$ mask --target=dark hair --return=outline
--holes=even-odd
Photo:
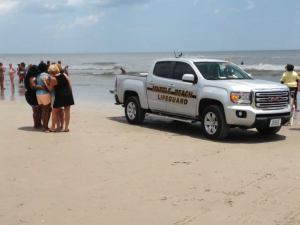
[[[291,64],[287,64],[285,68],[288,70],[286,71],[293,71],[294,69],[294,65]]]
[[[25,77],[24,83],[25,85],[25,87],[27,90],[30,89],[30,78],[33,77],[37,77],[38,73],[38,67],[36,65],[32,65],[29,69]]]
[[[47,64],[46,64],[42,62],[38,65],[38,72],[39,74],[45,72],[47,72],[48,68]]]

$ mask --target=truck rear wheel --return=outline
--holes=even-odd
[[[138,97],[134,96],[132,96],[127,99],[125,103],[125,114],[127,121],[131,124],[140,124],[144,121],[145,115],[145,110],[141,108],[140,103]]]
[[[227,123],[225,118],[225,114],[223,109],[222,106],[216,105],[211,105],[207,107],[206,107],[203,112],[201,122],[202,130],[205,134],[208,139],[214,139],[212,140],[222,139],[226,138],[229,132],[230,127]]]
[[[256,128],[257,130],[260,134],[269,135],[273,135],[277,133],[281,128],[281,126],[277,127],[272,127],[262,128],[258,127]]]

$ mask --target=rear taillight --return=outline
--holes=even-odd
[[[117,91],[117,78],[115,81],[115,91]]]

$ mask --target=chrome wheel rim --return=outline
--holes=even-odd
[[[206,132],[210,134],[211,135],[215,134],[218,128],[218,122],[217,118],[215,114],[211,112],[210,112],[208,113],[207,113],[204,119],[204,124]]]
[[[134,103],[132,102],[130,102],[127,106],[127,115],[131,120],[135,119],[137,113],[136,112],[136,107]]]

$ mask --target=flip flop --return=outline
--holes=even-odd
[[[68,130],[64,130],[64,132],[69,132],[69,128]]]

